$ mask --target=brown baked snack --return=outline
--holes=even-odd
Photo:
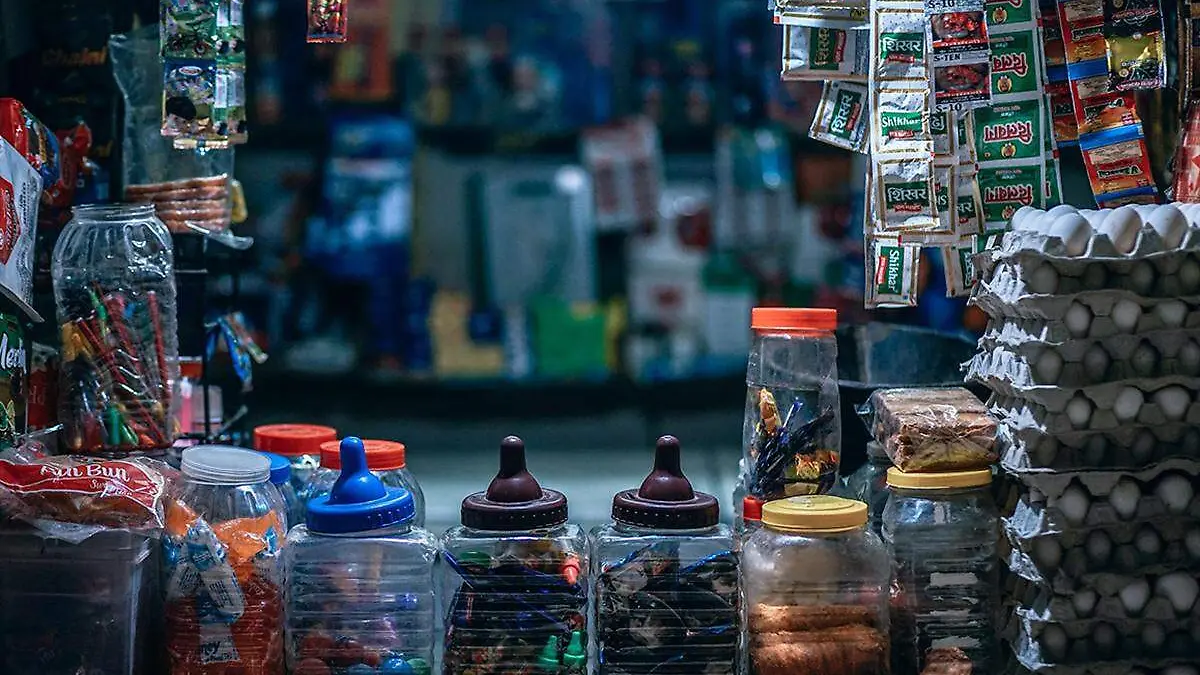
[[[778,633],[819,630],[857,624],[868,626],[874,626],[877,620],[876,612],[867,607],[855,605],[816,605],[812,606],[792,605],[781,606],[758,603],[750,610],[749,625],[751,633]]]
[[[796,675],[802,673],[819,673],[823,675],[885,675],[888,671],[887,639],[878,631],[863,625],[851,625],[827,630],[756,636],[763,640],[751,647],[750,654],[753,672],[757,675]]]
[[[873,433],[895,465],[901,470],[918,472],[964,470],[986,468],[997,461],[996,440],[997,421],[989,415],[985,405],[967,389],[959,387],[936,389],[894,389],[878,390],[871,395],[870,404],[874,411]]]
[[[969,657],[960,648],[933,648],[926,653],[926,664],[921,675],[973,675],[973,665]]]

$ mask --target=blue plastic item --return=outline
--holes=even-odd
[[[388,488],[368,470],[364,446],[360,438],[346,437],[340,443],[341,472],[329,495],[309,500],[306,520],[307,530],[315,533],[338,534],[378,530],[413,521],[415,513],[414,501],[410,492],[402,488]]]
[[[290,460],[284,456],[272,453],[261,453],[269,459],[270,463],[270,475],[269,479],[272,484],[279,486],[289,482],[292,469]]]

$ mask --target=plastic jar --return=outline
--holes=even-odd
[[[270,483],[277,488],[280,498],[280,513],[286,514],[286,528],[290,528],[304,521],[304,507],[291,483],[291,463],[289,459],[280,455],[272,453],[263,453],[268,459],[270,463]]]
[[[827,493],[835,486],[839,467],[841,434],[837,368],[836,309],[812,309],[755,308],[752,313],[753,341],[747,368],[747,393],[743,431],[746,493],[767,500],[796,495]]]
[[[613,497],[612,522],[592,530],[590,539],[593,570],[593,628],[595,635],[597,672],[601,675],[615,674],[636,675],[668,671],[728,675],[734,675],[737,666],[740,635],[737,558],[731,528],[719,523],[719,504],[714,496],[694,491],[681,469],[679,441],[668,435],[658,439],[653,470],[638,489],[619,492]]]
[[[588,567],[586,538],[580,526],[568,523],[567,498],[560,492],[542,488],[526,468],[524,444],[518,437],[507,437],[501,445],[499,472],[485,491],[469,495],[462,501],[462,524],[447,531],[443,538],[442,596],[446,604],[446,628],[443,658],[444,672],[459,675],[508,675],[521,672],[546,672],[561,675],[586,673],[588,659],[586,626]]]
[[[876,534],[880,534],[882,527],[882,515],[890,494],[887,483],[887,472],[893,465],[880,443],[871,441],[866,447],[868,461],[846,478],[846,496],[868,504],[869,525]]]
[[[990,469],[942,473],[905,473],[894,467],[886,473],[891,492],[883,516],[883,535],[890,548],[895,589],[892,620],[893,663],[895,672],[919,672],[931,647],[961,649],[973,664],[975,673],[999,672],[1000,662],[995,614],[999,609],[999,574],[997,544],[1000,518],[991,493],[992,474]]]
[[[406,458],[406,446],[399,442],[367,439],[363,441],[369,470],[388,487],[401,487],[410,492],[413,498],[415,510],[414,525],[423,527],[425,522],[425,501],[423,493],[413,474],[407,469]],[[341,467],[338,441],[332,441],[321,444],[320,467],[313,471],[304,491],[307,500],[328,494],[339,474]]]
[[[270,461],[262,453],[226,446],[197,446],[183,451],[181,481],[178,496],[167,503],[165,532],[162,540],[167,650],[171,675],[283,675],[283,564],[281,552],[286,535],[282,515],[278,512],[279,492],[269,483]]]
[[[337,433],[335,429],[327,426],[304,424],[276,424],[259,426],[254,429],[254,446],[256,450],[278,454],[287,457],[292,465],[291,483],[302,503],[306,503],[308,496],[305,491],[313,473],[320,465],[321,447],[324,443],[337,441]]]
[[[867,506],[861,502],[825,495],[795,497],[769,502],[763,506],[762,527],[752,534],[742,553],[742,586],[747,609],[749,667],[752,675],[793,675],[797,673],[820,673],[824,675],[883,675],[889,672],[888,647],[889,566],[886,548],[878,537],[867,528]]]
[[[338,672],[431,675],[440,622],[440,609],[436,604],[434,568],[438,557],[437,538],[413,523],[415,511],[412,495],[403,488],[386,486],[368,470],[362,441],[352,437],[340,441],[340,475],[330,494],[310,500],[305,523],[296,526],[288,535],[286,551],[288,588],[287,603],[287,658],[289,669],[296,675]]]
[[[60,435],[70,453],[145,452],[165,449],[174,442],[173,388],[179,377],[175,280],[171,236],[156,216],[153,205],[79,206],[54,247],[52,271],[55,298],[63,348],[59,394],[59,420],[65,427]]]

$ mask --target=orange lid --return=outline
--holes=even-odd
[[[743,521],[762,521],[763,501],[753,496],[745,496],[743,500]]]
[[[752,309],[752,318],[751,325],[754,330],[765,331],[834,331],[837,327],[837,310],[820,308],[776,308],[758,307]]]
[[[385,440],[363,440],[367,463],[367,468],[372,471],[386,471],[404,468],[406,464],[406,447],[403,443]],[[322,468],[340,470],[340,441],[335,440],[322,443],[320,447],[320,464]]]
[[[254,446],[256,450],[292,457],[307,455],[319,455],[321,451],[321,444],[330,441],[337,441],[337,432],[333,427],[303,424],[276,424],[259,426],[254,429]]]

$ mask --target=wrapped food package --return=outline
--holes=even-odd
[[[905,472],[968,470],[987,467],[997,460],[996,440],[997,422],[988,412],[987,407],[965,388],[940,389],[889,389],[876,391],[871,396],[870,405],[874,412],[873,433],[895,465]]]

